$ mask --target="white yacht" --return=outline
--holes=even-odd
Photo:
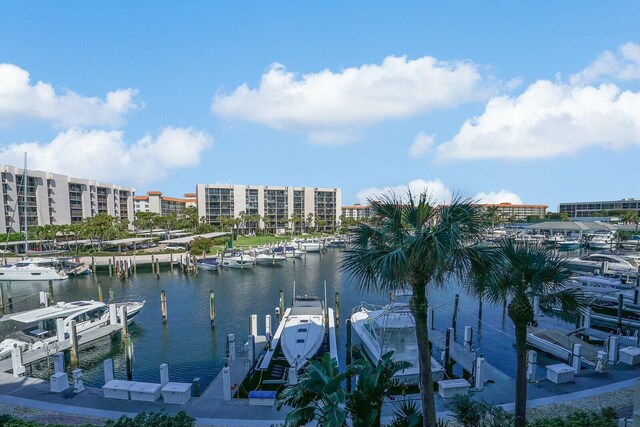
[[[640,249],[640,235],[633,235],[624,241],[621,241],[620,244],[623,249],[632,250]]]
[[[269,265],[282,265],[283,262],[286,261],[286,257],[282,255],[277,254],[274,252],[270,254],[263,253],[256,255],[255,260],[256,264]]]
[[[585,256],[581,258],[570,258],[567,262],[568,267],[575,270],[586,271],[593,271],[601,268],[606,261],[608,271],[611,272],[620,274],[633,273],[637,270],[637,265],[632,261],[616,255],[597,253]],[[603,274],[602,270],[600,273]]]
[[[255,262],[255,258],[249,255],[245,254],[241,251],[228,251],[219,259],[219,263],[220,267],[226,268],[241,269],[248,269],[253,268]]]
[[[302,242],[298,243],[299,247],[300,250],[308,253],[315,252],[320,252],[321,248],[321,244],[319,242],[309,241],[304,241],[306,242]]]
[[[373,364],[377,364],[382,356],[388,352],[393,351],[392,360],[399,362],[407,362],[411,366],[399,372],[394,376],[401,384],[410,385],[417,385],[419,381],[419,364],[417,338],[415,332],[415,320],[408,303],[397,300],[381,307],[364,304],[355,308],[351,318],[351,324],[354,331],[361,339],[364,351]],[[444,368],[431,356],[431,368],[434,381],[441,380],[444,375]]]
[[[326,332],[324,305],[322,301],[317,297],[302,296],[294,298],[292,306],[287,316],[283,318],[284,325],[281,333],[280,342],[282,351],[290,366],[294,367],[298,370],[303,367],[307,363],[309,359],[314,357],[320,348],[324,340]]]
[[[41,280],[45,281],[52,280],[61,280],[68,279],[68,276],[64,270],[62,264],[58,259],[52,258],[35,258],[22,260],[13,265],[0,267],[0,281],[28,281]]]
[[[44,347],[57,340],[56,324],[58,319],[64,319],[64,333],[69,333],[70,321],[76,320],[76,330],[78,334],[93,329],[102,327],[109,324],[109,308],[107,304],[97,301],[77,301],[67,303],[61,302],[49,307],[40,308],[3,316],[0,321],[14,321],[27,327],[7,335],[0,345],[0,358],[7,357],[15,346],[22,347],[25,351]],[[115,302],[119,321],[121,307],[127,306],[127,323],[131,323],[135,317],[144,306],[145,301],[140,299],[130,299],[120,302]]]

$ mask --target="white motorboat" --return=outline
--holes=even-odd
[[[589,367],[595,367],[598,361],[598,351],[603,349],[584,341],[572,334],[561,330],[532,327],[527,327],[527,344],[566,362],[571,364],[570,358],[572,354],[574,344],[580,344],[582,347],[581,365]]]
[[[27,327],[7,335],[0,345],[0,358],[7,357],[15,346],[21,347],[26,351],[44,347],[57,341],[56,323],[58,319],[63,319],[64,333],[69,333],[71,320],[76,320],[76,330],[78,334],[90,330],[102,327],[109,324],[109,308],[107,304],[97,301],[75,301],[70,303],[60,302],[51,306],[3,316],[1,321],[14,321]],[[115,302],[118,321],[120,321],[120,307],[127,306],[127,324],[131,323],[144,306],[145,301],[141,299],[130,299],[120,302]]]
[[[308,253],[315,252],[320,252],[321,248],[321,244],[318,242],[304,241],[306,242],[301,242],[297,245],[299,245],[299,249]]]
[[[241,251],[227,251],[219,260],[220,266],[224,268],[245,269],[253,268],[255,262],[255,258],[249,255],[245,254]]]
[[[68,276],[64,269],[60,260],[53,258],[35,258],[22,260],[13,265],[0,267],[0,281],[28,281],[41,280],[45,281],[52,280],[61,280],[68,279]]]
[[[274,252],[270,254],[264,253],[258,254],[255,258],[255,263],[263,265],[271,265],[273,266],[278,265],[282,265],[283,262],[286,261],[286,257],[282,255],[279,255]]]
[[[280,246],[273,249],[273,251],[277,254],[282,254],[287,258],[302,258],[305,254],[306,252],[295,247],[291,246]]]
[[[376,365],[384,354],[393,351],[392,360],[399,362],[406,362],[411,365],[394,375],[402,385],[419,385],[419,364],[417,340],[415,330],[415,320],[408,303],[397,300],[381,307],[363,304],[355,309],[351,317],[351,324],[354,331],[360,338],[367,357]],[[434,382],[444,378],[444,368],[431,356],[431,369]]]
[[[616,255],[599,253],[595,253],[579,258],[572,258],[567,261],[567,266],[573,270],[588,271],[601,270],[605,266],[609,272],[619,273],[617,274],[633,273],[637,270],[637,266],[632,261]],[[599,273],[605,274],[604,270]]]
[[[324,305],[322,301],[317,297],[302,296],[294,298],[292,306],[283,320],[284,324],[281,334],[280,343],[282,351],[289,365],[299,370],[307,363],[309,359],[314,357],[320,348],[325,338],[326,331]]]
[[[565,240],[557,243],[557,245],[558,249],[562,251],[577,250],[580,248],[581,244],[582,243],[578,240],[574,239],[567,239]]]
[[[552,245],[555,246],[559,244],[560,242],[564,242],[566,240],[564,235],[560,234],[555,234],[544,239],[544,243],[548,245]]]
[[[626,240],[620,242],[620,246],[624,249],[629,250],[635,250],[640,249],[640,235],[633,235]]]
[[[208,258],[204,259],[198,259],[197,262],[197,268],[202,270],[213,271],[217,271],[220,266],[220,262],[215,258]]]

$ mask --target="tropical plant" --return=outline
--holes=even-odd
[[[508,301],[508,315],[515,327],[517,362],[516,370],[515,423],[517,427],[525,426],[527,381],[526,375],[527,357],[527,345],[526,340],[527,326],[534,321],[533,299],[538,298],[541,306],[561,309],[565,314],[574,315],[580,313],[581,299],[579,294],[565,287],[571,273],[566,267],[565,258],[543,245],[521,243],[508,238],[498,240],[495,248],[485,249],[484,258],[490,258],[490,262],[477,262],[468,279],[468,286],[472,294],[479,294],[475,283],[481,283],[482,294],[489,300],[496,303]]]
[[[494,228],[496,224],[500,224],[502,217],[499,206],[491,205],[486,208],[483,215],[487,223],[491,223],[491,227]]]
[[[620,217],[620,219],[623,223],[628,224],[635,224],[636,228],[636,232],[638,229],[638,225],[640,221],[638,215],[638,213],[634,211],[625,211]]]
[[[424,417],[423,426],[436,427],[435,407],[427,322],[427,288],[443,286],[451,276],[463,277],[470,266],[470,258],[475,255],[476,247],[470,244],[481,239],[484,226],[478,209],[470,201],[455,198],[449,206],[435,207],[425,192],[416,197],[409,193],[407,202],[402,202],[393,194],[384,196],[379,200],[370,200],[372,215],[370,224],[358,224],[351,241],[352,252],[345,253],[340,269],[350,274],[357,287],[364,290],[375,290],[385,294],[401,288],[411,287],[412,293],[410,307],[415,319],[419,361],[422,410]]]
[[[301,375],[297,384],[287,387],[278,400],[277,406],[278,410],[286,405],[294,408],[285,418],[285,427],[294,427],[306,425],[315,420],[317,424],[326,427],[340,427],[345,426],[347,417],[346,402],[347,395],[341,385],[347,374],[339,371],[337,361],[331,357],[330,353],[325,353],[320,361],[311,360],[306,368],[305,373]]]
[[[212,247],[214,243],[211,239],[204,238],[198,237],[189,243],[190,254],[195,255],[201,255],[203,252],[207,254]]]
[[[390,425],[392,427],[418,427],[423,425],[423,415],[418,405],[415,401],[402,401],[395,410],[393,418]]]

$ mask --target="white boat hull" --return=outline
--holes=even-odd
[[[20,267],[11,266],[9,267],[0,267],[0,281],[36,281],[63,280],[68,279],[68,275],[62,271],[56,271],[55,269],[47,267],[20,268]]]

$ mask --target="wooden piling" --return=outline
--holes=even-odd
[[[618,328],[622,330],[623,325],[622,321],[623,317],[624,299],[624,297],[622,293],[621,292],[618,296],[618,307],[617,318]]]
[[[352,350],[351,346],[352,340],[352,333],[351,320],[349,317],[346,321],[347,334],[346,339],[346,366],[350,366],[352,359]],[[349,374],[346,379],[346,387],[347,393],[351,393],[351,377]]]
[[[339,322],[338,321],[340,317],[340,294],[339,292],[335,292],[335,316],[336,324],[337,326]]]
[[[125,337],[125,365],[127,378],[128,382],[132,380],[132,357],[133,353],[132,348],[132,343],[130,334],[127,333]]]
[[[167,313],[167,305],[166,294],[164,290],[161,291],[161,297],[160,295],[161,301],[162,319],[163,323],[167,323],[168,318]]]
[[[174,262],[173,257],[173,253],[171,253],[170,256],[170,270],[172,273],[173,269],[173,264]]]
[[[95,275],[96,271],[95,256],[92,256],[91,259],[91,265],[92,271]]]
[[[13,307],[12,288],[11,281],[7,282],[6,292],[7,302],[10,309],[14,308]]]
[[[2,283],[0,283],[0,307],[4,312],[5,307],[4,298],[4,284]]]
[[[112,302],[114,299],[114,292],[113,288],[110,288],[109,291],[109,302]]]
[[[155,273],[155,257],[152,253],[151,258],[151,263],[152,273]]]
[[[284,314],[284,290],[280,289],[279,294],[279,305],[280,311],[279,318],[280,316],[280,321],[282,321]]]
[[[450,353],[451,349],[450,347],[452,328],[448,328],[446,331],[445,346],[445,355],[444,359],[445,367],[445,373],[450,379],[452,376],[453,367],[450,358]]]
[[[113,272],[112,259],[110,258],[108,262],[108,267],[109,275],[110,279],[113,275]]]
[[[215,293],[212,289],[209,294],[210,316],[210,320],[211,328],[215,328]]]
[[[160,277],[160,267],[159,260],[160,259],[156,258],[156,272],[157,278],[159,281]]]
[[[71,319],[70,326],[70,337],[71,341],[70,356],[70,360],[71,368],[75,370],[78,366],[79,360],[77,329],[76,328],[76,321]]]
[[[457,327],[457,321],[459,302],[459,294],[456,294],[455,297],[454,308],[452,320],[452,327],[454,331],[454,335],[456,334],[457,330],[456,325]]]
[[[121,324],[121,341],[125,344],[125,340],[128,335],[128,318],[126,305],[121,308],[121,320],[120,318]]]
[[[101,283],[99,280],[97,284],[98,294],[98,300],[99,302],[103,302],[103,293]]]
[[[51,280],[49,280],[49,306],[52,306],[54,303],[54,296],[53,281]]]

